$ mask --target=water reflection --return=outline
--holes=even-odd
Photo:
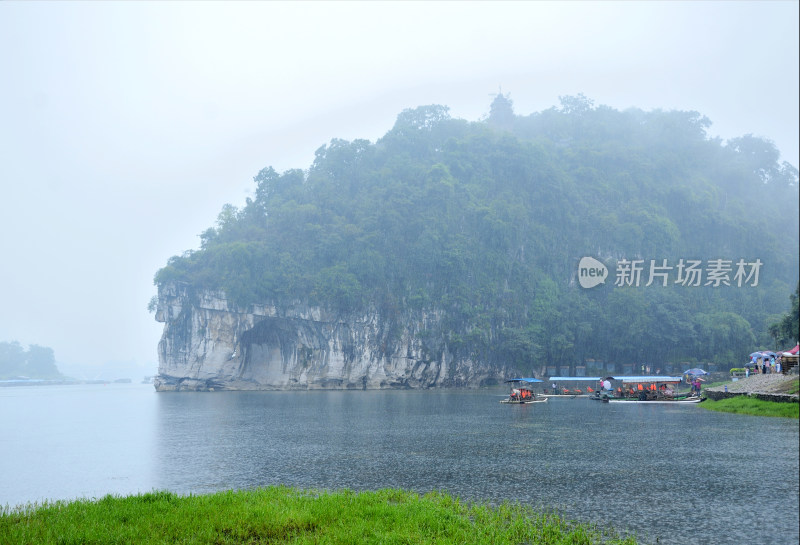
[[[647,540],[669,543],[740,543],[744,541],[797,544],[798,468],[798,422],[711,413],[695,407],[600,404],[584,399],[557,399],[531,406],[501,406],[497,391],[369,392],[237,392],[158,394],[157,486],[184,493],[283,484],[301,487],[372,489],[401,486],[419,491],[446,490],[463,498],[499,502],[509,499],[560,511],[571,518],[607,522],[616,527],[649,533]],[[776,497],[787,516],[757,516],[776,507]]]
[[[99,385],[27,386],[0,388],[0,474],[0,506],[57,500],[100,497],[106,494],[124,494],[150,491],[155,480],[153,462],[155,449],[155,391],[136,385]]]

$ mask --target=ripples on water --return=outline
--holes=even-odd
[[[444,490],[465,499],[496,502],[511,500],[558,512],[570,518],[598,522],[637,532],[642,542],[679,543],[798,543],[798,422],[714,413],[692,406],[602,404],[586,399],[552,399],[546,404],[511,406],[498,403],[502,390],[456,391],[260,392],[156,393],[144,385],[0,389],[0,406],[4,415],[17,414],[20,418],[1,424],[0,469],[11,477],[0,485],[0,503],[145,492],[155,488],[191,493],[282,484],[300,487],[370,489],[398,487],[419,491]]]

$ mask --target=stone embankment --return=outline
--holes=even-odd
[[[769,374],[765,375],[758,374],[745,378],[741,378],[737,381],[703,390],[706,396],[713,400],[718,400],[743,395],[747,395],[768,401],[789,402],[799,402],[800,398],[797,393],[790,394],[786,392],[791,389],[793,384],[797,383],[798,375]]]

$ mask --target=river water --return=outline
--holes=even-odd
[[[398,487],[420,491],[443,490],[467,500],[495,502],[511,500],[555,511],[571,519],[607,524],[621,531],[635,532],[642,543],[696,544],[798,543],[799,441],[798,421],[714,413],[697,406],[603,404],[586,399],[552,399],[546,403],[524,406],[500,405],[502,390],[156,393],[150,384],[0,387],[0,505],[147,492],[159,488],[185,494],[282,484],[304,488],[363,489]]]

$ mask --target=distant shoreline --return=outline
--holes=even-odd
[[[119,378],[121,379],[108,380],[102,379],[90,380],[68,379],[18,379],[0,380],[0,387],[31,386],[73,385],[88,384],[126,384],[134,382],[129,378]]]

